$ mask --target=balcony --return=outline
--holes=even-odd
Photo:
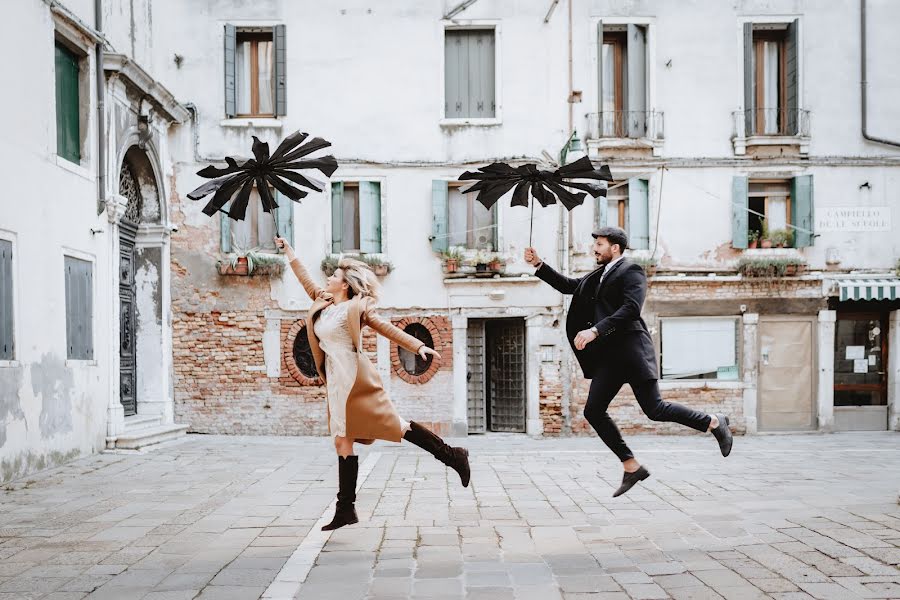
[[[607,111],[605,112],[588,114],[589,130],[588,146],[596,151],[613,148],[618,149],[650,149],[655,157],[660,154],[664,138],[663,131],[664,120],[662,112],[654,111]]]
[[[747,155],[748,149],[755,150],[757,154],[763,153],[767,150],[776,154],[782,154],[785,147],[798,149],[801,155],[808,155],[810,138],[810,111],[802,109],[768,108],[735,111],[732,113],[733,123],[733,134],[732,138],[735,155]]]

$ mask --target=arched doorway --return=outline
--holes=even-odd
[[[153,243],[158,234],[161,217],[160,196],[153,167],[147,154],[135,145],[125,153],[119,172],[119,194],[128,200],[126,209],[119,223],[119,289],[120,331],[119,355],[120,361],[120,400],[126,417],[139,413],[138,404],[153,386],[150,377],[162,368],[162,357],[160,353],[161,307],[159,288],[162,258],[160,243]]]

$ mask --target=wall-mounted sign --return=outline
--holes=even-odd
[[[857,232],[891,231],[891,207],[887,206],[875,207],[830,207],[816,207],[816,220],[815,229],[816,233],[836,231]]]

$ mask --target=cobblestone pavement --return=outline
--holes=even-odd
[[[315,522],[329,519],[336,486],[336,462],[329,439],[190,436],[185,442],[142,454],[100,454],[8,484],[0,495],[0,598],[155,600],[288,598],[336,600],[436,599],[545,600],[760,598],[811,599],[900,598],[900,433],[760,436],[737,438],[731,458],[721,458],[712,437],[631,437],[628,442],[653,475],[622,498],[610,498],[622,475],[616,460],[596,438],[532,440],[524,436],[471,437],[460,442],[472,450],[472,486],[463,490],[456,476],[413,445],[376,444],[363,450],[358,510],[362,522],[325,536]]]

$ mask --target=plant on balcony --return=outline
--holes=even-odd
[[[793,240],[793,233],[790,229],[779,229],[775,230],[770,233],[770,239],[772,240],[772,244],[777,248],[791,247]]]
[[[268,275],[274,277],[280,277],[284,270],[285,264],[281,256],[259,252],[259,246],[250,249],[238,248],[237,252],[229,254],[227,261],[218,261],[217,266],[220,275],[235,275],[239,276]]]
[[[783,258],[767,257],[749,258],[745,257],[740,260],[737,267],[738,272],[744,277],[753,278],[772,278],[796,275],[801,272],[807,266],[804,260],[796,258]]]
[[[341,256],[336,254],[328,254],[322,261],[320,265],[321,269],[327,276],[331,276],[337,270]]]
[[[771,248],[773,244],[770,235],[767,222],[764,217],[761,221],[761,230],[759,234],[759,244],[761,248]]]
[[[392,264],[379,255],[374,254],[372,255],[362,255],[358,258],[370,267],[377,276],[384,276],[392,271]]]
[[[760,237],[760,232],[755,230],[750,230],[748,234],[748,249],[756,249],[758,245],[758,241]]]
[[[459,269],[463,254],[461,247],[451,247],[441,253],[442,260],[446,269],[447,273],[456,273]]]
[[[488,253],[482,251],[478,251],[474,257],[471,262],[476,267],[476,273],[484,273],[488,272],[488,265],[491,259]]]
[[[501,273],[506,265],[507,261],[498,254],[494,254],[490,256],[488,264],[488,271],[495,273]]]

